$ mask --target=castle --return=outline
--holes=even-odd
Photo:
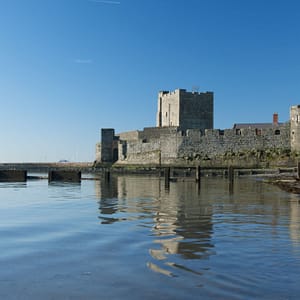
[[[300,105],[290,107],[290,121],[283,123],[278,123],[278,114],[274,114],[271,123],[234,124],[233,128],[222,130],[213,128],[213,109],[214,105],[213,92],[189,92],[183,89],[178,89],[173,92],[161,91],[158,95],[158,105],[156,121],[156,127],[145,128],[141,131],[138,130],[116,134],[113,128],[101,129],[101,142],[96,145],[96,161],[100,163],[114,163],[118,165],[149,165],[153,166],[170,165],[180,165],[187,166],[191,165],[216,166],[224,167],[230,165],[235,165],[247,167],[265,167],[274,164],[294,164],[300,151]]]

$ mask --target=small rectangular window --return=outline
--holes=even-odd
[[[263,130],[259,129],[254,130],[256,131],[256,135],[260,135],[258,136],[262,135],[262,131]]]

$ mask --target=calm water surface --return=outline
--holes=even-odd
[[[300,299],[300,197],[289,194],[253,178],[240,178],[236,180],[233,193],[229,193],[226,178],[203,178],[200,192],[194,182],[171,182],[169,190],[165,189],[164,182],[155,177],[114,176],[109,185],[101,181],[84,180],[81,184],[49,183],[43,180],[17,184],[0,183],[0,299]]]

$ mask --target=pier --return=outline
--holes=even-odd
[[[168,187],[170,182],[180,180],[192,180],[196,182],[200,189],[201,183],[201,177],[212,177],[219,176],[228,178],[229,186],[231,190],[233,188],[235,177],[258,175],[276,175],[286,173],[300,174],[300,164],[296,167],[264,169],[252,168],[240,168],[236,166],[220,167],[203,167],[199,165],[195,166],[129,166],[122,166],[105,165],[95,168],[93,163],[8,163],[0,164],[0,182],[23,182],[32,179],[48,179],[49,182],[56,181],[69,181],[80,182],[82,179],[82,173],[86,173],[102,174],[105,181],[109,183],[110,177],[114,174],[125,174],[163,176],[166,187]],[[28,175],[28,173],[45,173],[48,175],[38,176]]]

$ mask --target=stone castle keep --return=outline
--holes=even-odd
[[[225,167],[229,165],[234,165],[248,167],[266,167],[273,164],[294,164],[300,151],[300,105],[290,107],[290,121],[283,123],[278,123],[278,114],[274,114],[271,123],[234,124],[233,128],[222,130],[213,128],[213,112],[214,104],[212,92],[199,93],[195,92],[189,92],[183,89],[178,89],[173,92],[161,91],[158,95],[158,107],[156,121],[156,127],[145,128],[141,131],[138,130],[116,134],[114,129],[101,129],[101,142],[96,145],[96,162],[101,163],[114,163],[118,165],[149,165],[153,166],[170,165],[186,166],[191,165],[215,166]]]

